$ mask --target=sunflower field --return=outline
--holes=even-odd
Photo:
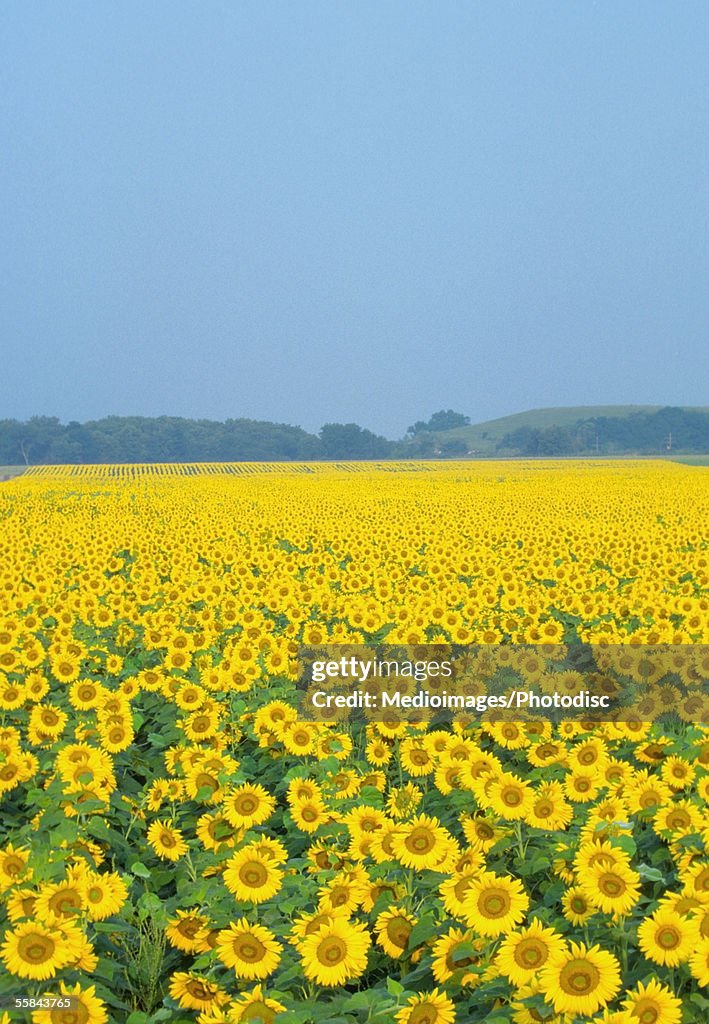
[[[300,720],[293,695],[300,645],[337,644],[626,644],[630,661],[648,644],[675,644],[678,678],[709,674],[708,471],[668,462],[557,462],[44,467],[0,486],[0,1020],[55,1024],[541,1024],[702,1024],[709,1015],[709,725],[538,723],[502,728],[486,722],[341,724]]]

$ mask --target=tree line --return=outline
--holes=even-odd
[[[223,422],[172,417],[111,417],[82,423],[74,421],[64,425],[55,417],[36,416],[24,422],[12,419],[0,420],[0,465],[14,465],[179,462],[285,461],[350,458],[355,459],[391,458],[395,444],[355,424],[325,424],[317,435],[291,425],[247,419],[229,419]]]
[[[451,410],[443,410],[411,426],[402,440],[392,441],[354,423],[327,423],[314,435],[297,426],[241,418],[219,421],[173,417],[108,417],[83,423],[73,421],[63,425],[57,417],[36,416],[26,421],[0,419],[0,465],[14,465],[181,462],[284,461],[431,458],[463,458],[471,454],[467,440],[460,435],[447,437],[447,432],[469,424],[469,418]],[[709,413],[668,407],[652,413],[639,412],[623,417],[598,417],[580,420],[570,426],[524,427],[505,435],[497,445],[497,453],[535,457],[625,453],[658,454],[670,451],[709,453]]]
[[[643,455],[664,454],[671,451],[689,453],[709,453],[709,412],[687,410],[677,407],[666,407],[654,412],[636,412],[623,417],[595,417],[579,420],[569,426],[551,426],[544,428],[522,427],[504,436],[498,446],[499,450],[527,456],[540,456],[638,453]]]

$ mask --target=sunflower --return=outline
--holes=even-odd
[[[455,917],[462,917],[465,912],[465,899],[472,885],[473,881],[479,877],[481,872],[477,864],[456,872],[442,883],[439,888],[439,894],[448,913]]]
[[[591,918],[596,911],[596,909],[584,892],[580,886],[570,886],[566,891],[562,897],[562,911],[565,918],[573,924],[578,925],[583,925]]]
[[[394,854],[403,866],[420,870],[435,868],[446,854],[450,837],[437,819],[424,815],[418,815],[392,837],[391,843]]]
[[[77,951],[72,934],[69,940],[64,932],[37,921],[18,924],[15,929],[6,933],[0,956],[9,972],[19,977],[37,980],[44,980],[54,976],[58,971],[72,961]]]
[[[360,906],[365,892],[365,885],[356,877],[351,877],[340,871],[318,893],[318,909],[327,913],[351,913]]]
[[[576,771],[567,773],[563,783],[565,794],[572,802],[583,803],[591,802],[597,798],[601,775],[597,772]]]
[[[536,918],[528,927],[507,936],[498,951],[495,963],[499,971],[518,987],[529,983],[548,961],[554,956],[565,952],[566,944],[562,937],[552,928],[545,928]]]
[[[709,987],[709,938],[703,938],[696,946],[695,951],[689,959],[689,966],[691,974],[696,978],[701,986]]]
[[[671,838],[677,838],[685,834],[700,831],[704,822],[704,817],[696,805],[687,800],[670,802],[668,806],[663,807],[656,813],[653,822],[654,829],[661,833],[669,833]]]
[[[35,1010],[32,1016],[33,1024],[106,1024],[108,1016],[105,1004],[96,994],[95,986],[90,986],[84,990],[78,983],[72,987],[66,986],[64,982],[60,982],[60,990],[55,996],[64,1001],[69,1000],[71,1004],[66,1007],[56,1006],[51,1008]]]
[[[257,924],[251,925],[245,918],[241,918],[219,933],[216,948],[219,959],[228,967],[232,967],[238,977],[248,979],[263,979],[273,972],[279,964],[282,947],[270,930]]]
[[[223,876],[225,886],[239,900],[256,904],[261,903],[272,898],[281,888],[283,872],[264,856],[254,852],[253,847],[247,846],[236,854],[229,860]]]
[[[493,812],[507,820],[519,820],[526,817],[534,803],[534,793],[529,783],[519,779],[514,775],[505,773],[489,786],[488,792],[489,804]]]
[[[422,799],[423,795],[420,789],[414,784],[410,782],[400,787],[391,787],[387,798],[386,809],[393,819],[398,820],[409,817],[416,810]]]
[[[625,915],[634,907],[640,896],[639,875],[625,864],[617,863],[611,866],[604,863],[598,863],[588,868],[587,873],[580,876],[580,886],[591,902],[603,911],[615,915]]]
[[[227,821],[226,817],[220,813],[213,814],[205,813],[199,819],[195,829],[197,836],[207,850],[218,852],[222,846],[229,848],[234,846],[242,833]]]
[[[16,884],[26,874],[31,878],[31,872],[27,868],[30,852],[23,848],[17,848],[9,844],[0,851],[0,889],[4,889]]]
[[[183,1008],[197,1010],[205,1013],[228,1002],[229,998],[226,994],[217,984],[190,972],[177,972],[171,976],[169,987],[170,996]]]
[[[233,1001],[229,1008],[229,1021],[233,1024],[245,1024],[249,1021],[256,1021],[262,1024],[273,1024],[274,1019],[277,1014],[286,1012],[286,1007],[275,999],[265,996],[261,985],[257,985],[249,992],[242,993],[237,1000]]]
[[[165,933],[168,940],[175,948],[187,953],[207,952],[209,948],[205,941],[205,935],[209,922],[207,917],[192,910],[184,911],[178,909],[176,918],[171,918],[165,928]]]
[[[540,984],[546,999],[551,1002],[556,1013],[567,1013],[582,1016],[591,1016],[611,1001],[618,992],[621,982],[618,962],[613,955],[596,945],[589,947],[583,944],[571,943],[569,948],[553,956],[540,972]]]
[[[94,921],[100,921],[112,916],[117,913],[126,901],[128,894],[126,885],[118,875],[113,873],[103,875],[92,872],[88,872],[82,881],[81,892],[90,919]]]
[[[632,1024],[680,1024],[682,1014],[681,1010],[682,1004],[669,989],[652,978],[646,986],[640,981],[635,989],[629,991],[623,1005],[629,1016]]]
[[[297,828],[309,834],[316,832],[318,828],[329,820],[330,816],[324,803],[320,796],[301,801],[294,801],[290,808],[291,815]]]
[[[709,897],[709,861],[702,860],[692,865],[685,871],[680,868],[680,876],[683,883],[683,893],[696,896],[706,902]]]
[[[455,1018],[455,1007],[451,999],[436,988],[428,993],[421,993],[409,998],[407,1006],[400,1010],[395,1016],[397,1024],[454,1024]]]
[[[405,952],[410,935],[416,923],[416,918],[403,910],[394,908],[383,912],[378,917],[375,924],[375,931],[377,938],[377,943],[389,957],[397,959]]]
[[[482,944],[481,940],[474,940],[471,932],[458,929],[451,928],[446,935],[439,938],[435,943],[432,950],[432,972],[437,983],[443,984],[459,972],[464,972],[468,968],[479,963],[482,955],[478,949]],[[464,986],[474,983],[477,979],[477,975],[469,973],[463,973],[460,979],[460,984]]]
[[[364,925],[352,922],[343,917],[337,917],[330,923],[309,934],[303,939],[300,950],[304,972],[307,978],[327,987],[341,985],[360,976],[366,968],[368,951],[371,943],[369,934]]]
[[[247,829],[264,823],[271,815],[275,808],[275,800],[263,786],[244,784],[231,788],[225,798],[223,805],[223,814],[234,827]]]
[[[496,843],[503,833],[502,828],[493,821],[481,816],[462,816],[460,822],[465,836],[471,848],[477,851],[486,852]]]
[[[571,807],[565,799],[561,785],[556,782],[550,782],[540,788],[525,816],[526,822],[531,826],[549,831],[553,831],[565,829],[572,819],[573,811]]]
[[[688,761],[676,756],[669,756],[663,762],[660,775],[663,781],[674,790],[677,791],[685,788],[691,784],[695,776],[695,770]]]
[[[35,906],[35,910],[38,917],[46,921],[63,918],[72,919],[84,909],[85,903],[81,885],[73,881],[68,880],[58,883],[48,883],[40,888]]]
[[[337,916],[347,918],[349,916],[346,911],[316,911],[318,912],[307,914],[301,914],[295,917],[292,923],[291,936],[291,940],[297,948],[307,935],[315,934],[321,927],[329,926]]]
[[[147,838],[150,845],[158,856],[169,861],[176,861],[187,852],[188,847],[179,829],[163,821],[155,821],[148,830]]]
[[[699,927],[695,921],[681,916],[678,912],[667,907],[661,907],[652,916],[645,919],[638,928],[639,946],[645,956],[659,964],[674,967],[687,960],[696,946],[699,935]]]
[[[485,872],[472,881],[463,900],[463,916],[467,924],[479,934],[492,937],[508,932],[519,924],[527,910],[529,901],[520,881],[506,876],[499,876],[492,872]]]
[[[37,894],[34,890],[27,888],[15,888],[12,892],[7,895],[6,904],[7,915],[10,921],[17,921],[25,918],[36,917],[35,910]]]

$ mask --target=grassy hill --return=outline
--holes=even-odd
[[[435,435],[441,441],[458,438],[466,442],[469,450],[481,455],[491,455],[497,452],[497,446],[505,435],[521,428],[542,429],[554,426],[568,427],[580,420],[601,417],[625,418],[637,413],[654,413],[665,407],[646,405],[611,405],[609,406],[581,406],[535,409],[439,433]],[[681,407],[686,411],[708,413],[709,407]]]

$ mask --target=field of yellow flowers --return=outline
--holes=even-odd
[[[664,462],[84,467],[35,470],[0,486],[0,1020],[58,1024],[238,1024],[446,1024],[598,1021],[637,1024],[699,1024],[709,1019],[709,726],[545,724],[505,730],[478,723],[439,727],[320,724],[298,720],[292,693],[299,644],[348,643],[567,644],[681,644],[677,670],[692,666],[693,646],[709,642],[709,471]]]

